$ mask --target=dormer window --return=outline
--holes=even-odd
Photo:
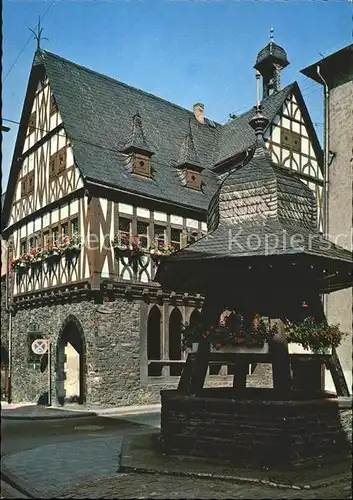
[[[36,125],[36,113],[35,111],[31,113],[28,124],[28,135],[29,135],[35,131]]]
[[[189,169],[187,169],[186,180],[186,186],[193,189],[200,190],[201,188],[201,183],[202,179],[201,177],[201,173],[197,171]]]
[[[141,154],[136,154],[136,152],[133,156],[132,172],[139,175],[147,177],[151,177],[151,169],[150,158]]]

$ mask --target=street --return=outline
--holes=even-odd
[[[111,413],[103,416],[90,415],[77,418],[52,418],[37,420],[25,420],[1,419],[2,445],[1,449],[2,475],[19,479],[19,485],[23,487],[28,495],[43,498],[206,498],[351,498],[351,482],[349,476],[338,478],[336,483],[322,488],[310,489],[283,489],[255,483],[251,484],[215,479],[169,476],[160,474],[118,473],[119,457],[124,436],[141,434],[158,428],[160,424],[160,413],[153,412],[124,415]],[[2,482],[2,498],[25,498]]]

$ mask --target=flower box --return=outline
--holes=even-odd
[[[228,353],[247,354],[251,353],[256,354],[269,354],[269,345],[270,344],[266,343],[262,346],[251,346],[229,345],[225,345],[219,348],[217,348],[212,345],[210,347],[210,353]],[[191,347],[187,350],[191,353],[197,353],[199,343],[193,343]]]
[[[332,354],[332,347],[330,347],[320,348],[319,350],[315,350],[315,351],[311,348],[304,348],[301,343],[296,343],[292,342],[294,343],[288,343],[288,353],[291,354],[298,354],[313,355],[328,354]]]

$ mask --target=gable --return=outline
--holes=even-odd
[[[75,164],[72,148],[64,128],[60,113],[48,79],[32,70],[26,96],[9,179],[9,188],[7,192],[4,209],[4,225],[10,226],[33,213],[77,190],[83,186],[81,176]],[[61,162],[59,170],[53,175],[53,161],[58,161],[61,156]]]
[[[291,170],[309,177],[316,180],[323,180],[322,165],[315,143],[317,136],[313,137],[310,125],[307,121],[298,101],[294,93],[290,93],[270,124],[266,132],[267,145],[271,152],[272,158],[275,163],[281,166],[287,167]]]

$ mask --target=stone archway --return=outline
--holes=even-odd
[[[58,335],[56,350],[56,391],[58,403],[62,405],[66,403],[73,403],[84,404],[86,400],[86,344],[83,329],[77,318],[70,314],[65,320]]]

